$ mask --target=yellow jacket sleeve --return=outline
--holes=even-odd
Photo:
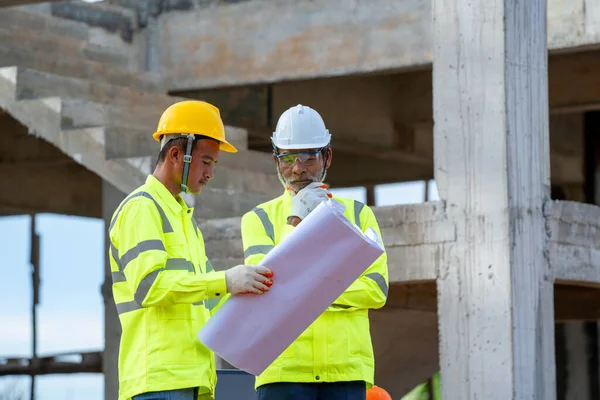
[[[352,283],[346,291],[330,306],[329,310],[354,309],[378,309],[385,305],[387,298],[389,285],[388,280],[387,254],[384,252],[356,281]],[[360,226],[364,233],[368,228],[373,228],[377,233],[380,239],[382,240],[381,232],[373,212],[369,207],[365,206],[360,215]]]
[[[191,267],[188,262],[179,258],[170,258],[165,247],[165,238],[162,229],[162,221],[161,216],[153,201],[142,198],[130,200],[123,208],[119,215],[117,223],[111,232],[111,242],[116,248],[116,252],[112,255],[121,271],[124,275],[130,290],[137,302],[144,307],[197,303],[208,298],[224,296],[226,292],[225,271],[196,275],[188,273]],[[116,226],[116,234],[112,234]]]

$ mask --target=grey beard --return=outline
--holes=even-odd
[[[297,192],[304,188],[298,188],[291,184],[283,177],[278,167],[277,169],[277,174],[280,182],[286,191],[289,186]],[[324,181],[327,174],[327,173],[326,169],[321,178],[319,178],[313,175],[308,175],[307,178],[312,180],[314,182],[322,182]]]

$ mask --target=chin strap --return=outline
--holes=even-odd
[[[191,157],[192,148],[195,136],[191,134],[186,136],[188,137],[186,152],[184,156],[184,160],[183,173],[181,187],[182,192],[186,193],[186,194],[190,193],[187,183],[189,172],[189,167],[192,161],[192,155]]]
[[[324,158],[323,167],[320,180],[322,181],[323,183],[327,175],[327,162],[329,157],[329,153],[328,150],[330,146],[328,144],[324,149]]]

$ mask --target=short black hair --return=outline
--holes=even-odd
[[[183,152],[187,151],[187,147],[188,137],[179,137],[169,140],[165,145],[160,151],[158,156],[157,165],[165,161],[168,151],[172,148],[176,146]],[[199,135],[194,135],[194,139],[192,145],[192,151],[199,140],[207,139],[214,140],[218,142],[217,140],[207,136]]]

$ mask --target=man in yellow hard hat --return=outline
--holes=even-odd
[[[226,141],[224,127],[218,108],[201,101],[182,101],[171,106],[163,113],[153,137],[161,144],[156,168],[143,185],[127,196],[114,213],[109,228],[110,247],[109,254],[113,282],[112,289],[122,328],[119,357],[119,399],[150,400],[170,399],[175,400],[212,399],[216,383],[215,355],[199,341],[196,335],[211,315],[211,304],[227,294],[255,293],[261,294],[267,291],[272,283],[272,272],[262,266],[239,265],[226,271],[216,272],[206,256],[202,235],[193,217],[193,209],[187,206],[180,196],[181,192],[198,194],[213,176],[213,168],[219,157],[219,151],[236,152],[235,148]]]
[[[374,358],[370,335],[368,314],[369,310],[383,307],[386,302],[388,291],[387,256],[385,252],[312,324],[255,380],[260,400],[365,400],[366,390],[372,387],[374,379]],[[269,251],[286,237],[323,201],[327,201],[330,195],[323,181],[332,161],[331,136],[318,112],[310,107],[298,105],[285,111],[279,119],[272,138],[274,163],[284,189],[282,195],[257,207],[243,216],[241,224],[245,263],[258,265]],[[381,236],[374,213],[369,207],[357,201],[333,196],[334,200],[345,206],[345,216],[363,231],[372,228]]]

